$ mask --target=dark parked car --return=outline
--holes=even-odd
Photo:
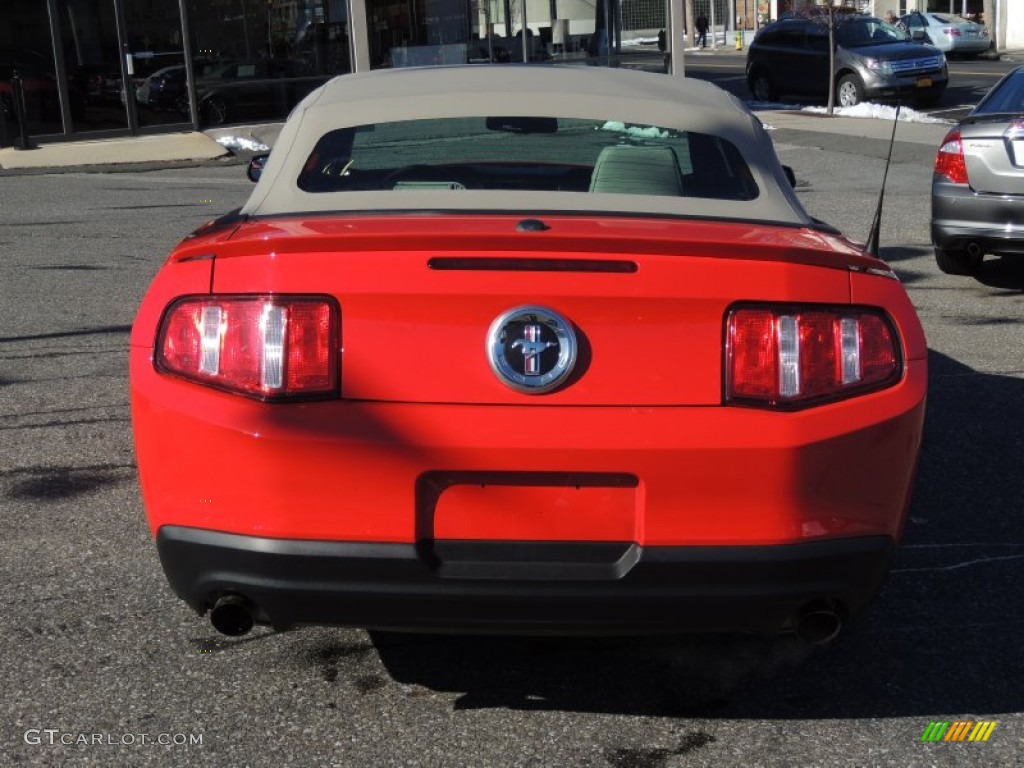
[[[305,95],[328,80],[330,75],[310,73],[301,63],[286,60],[252,60],[233,62],[206,76],[197,78],[200,118],[205,125],[218,125],[242,119],[283,119]]]
[[[1024,256],[1024,65],[1006,74],[989,92],[967,117],[947,134],[936,156],[932,187],[932,212],[931,231],[937,264],[942,271],[952,274],[971,274],[977,270],[986,254]]]
[[[833,77],[836,83],[836,101],[841,106],[853,106],[865,100],[893,101],[912,101],[928,105],[939,100],[948,84],[948,70],[944,54],[935,47],[912,41],[905,32],[874,17],[861,16],[844,22],[837,30],[837,47]],[[748,48],[747,67],[748,85],[755,98],[762,101],[773,101],[784,95],[791,95],[827,99],[829,83],[829,54],[827,29],[813,21],[799,18],[789,18],[767,25]]]
[[[173,110],[184,114],[188,114],[188,99],[186,69],[185,65],[177,65],[168,67],[158,70],[144,80],[142,84],[136,89],[136,99],[139,104],[158,110]]]

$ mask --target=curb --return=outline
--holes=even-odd
[[[247,165],[251,153],[228,153],[220,157],[209,159],[156,160],[121,163],[100,163],[70,166],[64,165],[9,168],[0,167],[0,178],[5,177],[43,175],[55,175],[71,173],[137,173],[158,170],[171,170],[185,168],[232,166]]]

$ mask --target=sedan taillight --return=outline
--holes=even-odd
[[[316,297],[259,296],[217,296],[178,299],[165,313],[158,333],[155,363],[158,370],[204,384],[264,400],[331,396],[338,392],[339,311],[333,300]]]
[[[898,336],[890,321],[881,313],[870,309],[804,307],[784,305],[735,309],[726,316],[726,402],[784,408],[803,407],[880,389],[894,384],[903,374]]]
[[[946,136],[937,153],[934,166],[934,173],[944,176],[955,184],[968,184],[968,178],[961,135],[958,129],[954,128]]]

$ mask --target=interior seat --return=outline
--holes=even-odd
[[[590,193],[641,194],[667,196],[679,196],[683,195],[682,176],[677,156],[671,147],[659,146],[615,145],[605,147],[598,156],[591,176]]]

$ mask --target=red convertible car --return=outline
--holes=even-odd
[[[165,573],[176,594],[226,634],[245,634],[256,622],[279,628],[315,624],[410,630],[552,633],[630,633],[691,631],[796,632],[813,641],[831,638],[880,588],[904,522],[919,453],[926,389],[926,338],[905,291],[888,266],[804,211],[760,121],[733,97],[705,82],[606,68],[458,67],[379,71],[336,78],[307,96],[288,119],[246,206],[190,234],[170,255],[141,304],[130,340],[131,399],[142,496]]]

